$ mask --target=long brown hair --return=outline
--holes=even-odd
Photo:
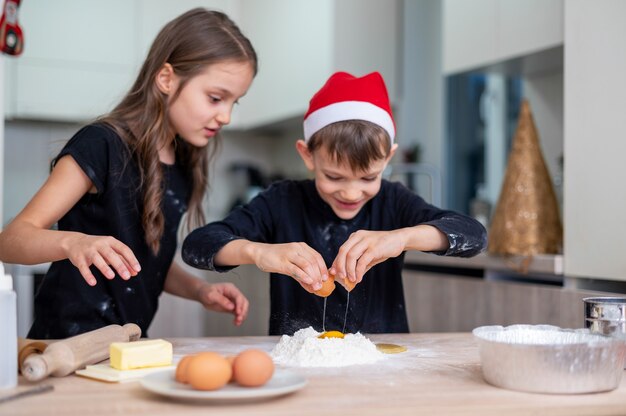
[[[223,13],[199,8],[195,8],[179,16],[164,26],[155,39],[133,86],[123,99],[110,113],[100,118],[101,122],[108,124],[123,138],[139,168],[143,198],[142,223],[147,243],[156,255],[159,250],[164,228],[164,217],[161,209],[163,173],[157,149],[171,141],[171,132],[167,115],[169,98],[156,87],[155,78],[164,64],[169,63],[180,80],[179,88],[171,98],[173,102],[189,80],[200,73],[209,65],[227,61],[250,62],[255,75],[257,71],[257,56],[250,42],[228,16]],[[187,228],[202,225],[205,219],[202,204],[204,194],[208,186],[208,166],[218,150],[220,142],[217,138],[212,139],[206,148],[197,148],[176,137],[175,142],[176,162],[181,164],[192,184],[192,191],[188,205]]]
[[[324,148],[330,157],[339,165],[347,164],[354,173],[367,170],[372,162],[387,158],[391,150],[391,141],[386,130],[378,125],[365,120],[347,120],[329,124],[315,133],[308,141],[307,148],[311,153],[320,148]]]

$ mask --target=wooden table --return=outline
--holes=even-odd
[[[371,341],[400,344],[409,347],[407,352],[388,356],[386,360],[370,365],[335,368],[292,368],[308,380],[307,386],[293,394],[257,402],[222,404],[167,399],[148,392],[139,383],[109,384],[74,376],[45,380],[54,385],[54,391],[13,400],[0,405],[0,415],[130,415],[298,415],[415,415],[419,414],[452,415],[504,415],[527,414],[572,415],[626,415],[626,377],[617,390],[605,393],[577,395],[549,395],[525,393],[505,390],[488,385],[482,377],[476,344],[470,333],[441,333],[437,334],[383,334],[370,336]],[[175,355],[210,350],[231,354],[252,347],[270,351],[278,341],[278,337],[225,337],[221,338],[173,339]],[[20,380],[20,389],[26,388],[27,382]]]

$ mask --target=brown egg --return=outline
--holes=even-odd
[[[236,355],[231,355],[225,357],[231,366],[231,368],[233,368],[235,357],[236,359]],[[233,369],[231,377],[229,381],[229,382],[233,382],[234,380],[234,369]]]
[[[354,282],[350,281],[347,277],[344,279],[338,279],[337,281],[349,292],[351,292],[354,288],[356,286],[356,282]],[[334,279],[334,275],[332,275],[333,277]]]
[[[335,288],[335,284],[333,276],[332,275],[322,284],[322,288],[314,292],[317,295],[323,297],[327,297],[333,292]]]
[[[201,390],[215,390],[220,388],[226,384],[231,379],[232,373],[232,369],[230,364],[226,358],[219,354],[212,352],[201,352],[192,357],[188,365],[187,372],[187,379],[189,383],[194,389]]]
[[[187,355],[183,357],[178,363],[176,368],[175,377],[176,381],[183,383],[188,383],[188,377],[187,372],[189,364],[194,355]]]
[[[247,349],[236,356],[233,367],[235,381],[240,385],[247,387],[256,387],[261,386],[267,382],[272,376],[274,371],[274,364],[272,359],[266,352],[256,349]]]

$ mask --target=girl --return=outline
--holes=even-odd
[[[0,235],[0,261],[31,264],[53,261],[35,297],[35,319],[28,336],[32,338],[64,338],[111,324],[137,323],[144,336],[157,310],[159,294],[163,291],[200,302],[207,309],[232,313],[238,326],[245,319],[249,302],[234,285],[228,283],[211,285],[194,277],[173,261],[177,243],[177,232],[182,215],[188,211],[187,228],[203,223],[202,199],[208,183],[207,167],[215,153],[219,128],[229,123],[233,106],[247,91],[257,70],[257,56],[250,42],[225,14],[197,8],[189,11],[167,24],[157,36],[132,88],[112,112],[80,130],[66,145],[53,161],[53,169],[47,181],[27,205]],[[58,221],[58,231],[49,229]]]

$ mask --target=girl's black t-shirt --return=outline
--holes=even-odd
[[[117,274],[113,280],[106,279],[95,266],[90,267],[98,283],[93,287],[88,285],[76,267],[68,260],[54,261],[45,276],[35,296],[35,318],[28,337],[38,339],[66,338],[111,324],[135,323],[140,327],[144,337],[158,307],[158,299],[164,288],[164,282],[176,250],[178,229],[181,218],[186,211],[191,190],[190,183],[178,163],[171,165],[161,164],[164,179],[162,208],[165,220],[165,225],[159,252],[155,256],[146,242],[142,222],[143,196],[137,164],[119,135],[103,124],[93,124],[83,128],[66,144],[55,160],[70,155],[95,185],[96,193],[88,193],[58,221],[58,230],[75,231],[87,234],[112,236],[130,247],[142,267],[141,271],[129,280],[124,280]]]

